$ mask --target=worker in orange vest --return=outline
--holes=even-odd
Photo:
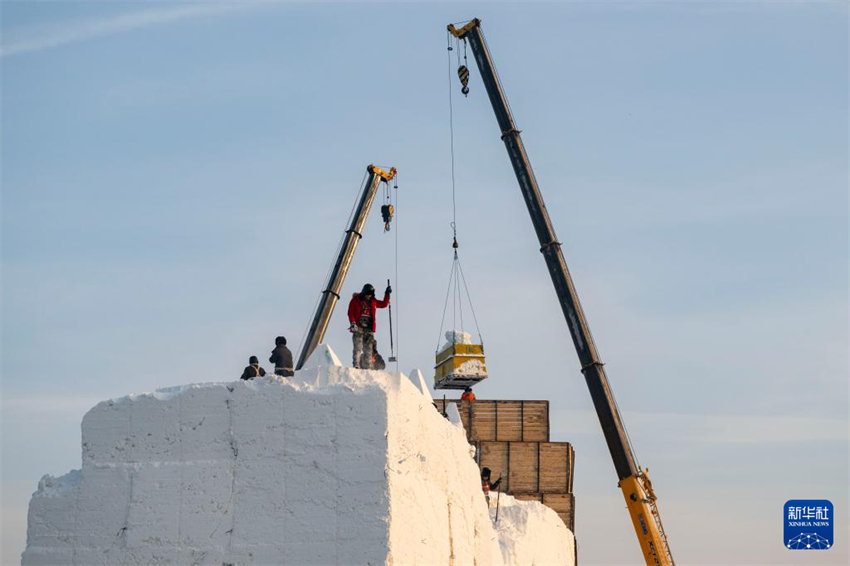
[[[461,396],[461,400],[464,401],[473,401],[476,399],[475,395],[472,391],[471,387],[466,387],[462,395]]]

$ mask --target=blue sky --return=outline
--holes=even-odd
[[[576,449],[577,536],[584,564],[628,564],[641,560],[612,468],[560,310],[478,73],[473,67],[470,98],[464,100],[446,56],[445,24],[479,16],[640,462],[650,468],[676,559],[683,564],[803,564],[800,556],[781,547],[781,509],[788,498],[832,499],[840,516],[840,540],[848,539],[848,142],[847,9],[845,3],[677,2],[629,3],[269,3],[2,2],[2,564],[15,562],[24,545],[27,500],[43,473],[58,475],[80,466],[79,420],[98,400],[183,383],[236,379],[252,353],[265,359],[279,333],[296,345],[304,333],[367,163],[398,167],[398,264],[394,231],[385,236],[374,210],[343,294],[394,277],[400,370],[431,370],[451,258],[451,195],[448,108],[449,76],[454,99],[458,224],[461,256],[488,354],[489,379],[476,390],[480,398],[551,400],[553,439],[571,441]],[[338,309],[326,339],[346,361],[350,344],[343,309]],[[846,564],[845,543],[828,552],[805,553],[806,564]],[[387,351],[386,318],[380,318],[378,344]]]

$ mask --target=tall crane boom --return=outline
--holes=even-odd
[[[301,369],[306,361],[323,338],[334,309],[339,299],[342,286],[346,277],[358,243],[361,238],[366,219],[376,195],[378,187],[381,182],[388,182],[396,176],[396,170],[393,166],[388,172],[370,164],[367,168],[368,177],[364,186],[343,241],[314,315],[295,369]]]
[[[600,359],[569,272],[521,138],[513,118],[482,32],[480,19],[475,18],[459,29],[450,23],[447,29],[452,35],[469,43],[491,103],[513,168],[540,244],[540,250],[544,257],[571,335],[591,397],[603,431],[647,566],[675,566],[655,502],[656,498],[645,470],[639,468],[632,450],[602,363]]]

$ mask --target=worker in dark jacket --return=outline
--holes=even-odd
[[[386,367],[386,363],[381,354],[375,350],[372,357],[372,369],[379,370],[384,370]]]
[[[501,475],[496,481],[491,483],[491,471],[488,467],[484,467],[481,471],[482,489],[485,495],[485,499],[489,508],[490,496],[490,489],[498,489],[500,486],[502,478]]]
[[[255,356],[250,356],[249,361],[249,365],[245,367],[245,368],[241,377],[242,380],[250,380],[256,377],[260,377],[265,376],[266,372],[259,364],[258,358]]]
[[[360,293],[354,293],[348,307],[348,314],[353,342],[353,368],[373,369],[373,359],[375,351],[376,308],[386,308],[390,302],[391,286],[387,286],[382,300],[376,300],[374,286],[366,283]]]
[[[276,346],[272,352],[268,362],[275,363],[275,374],[281,376],[294,376],[292,352],[286,346],[286,338],[282,336],[278,336],[275,340]]]

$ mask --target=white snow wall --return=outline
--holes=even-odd
[[[60,478],[44,477],[30,503],[27,547],[22,558],[23,565],[204,564],[322,564],[503,564],[504,546],[492,526],[463,430],[439,416],[427,394],[401,374],[363,371],[331,366],[306,370],[290,380],[272,377],[257,381],[194,385],[100,403],[82,419],[83,467]],[[539,563],[565,563],[563,550],[572,548],[572,536],[552,511],[551,529],[535,529],[534,538],[548,539],[531,561]]]

